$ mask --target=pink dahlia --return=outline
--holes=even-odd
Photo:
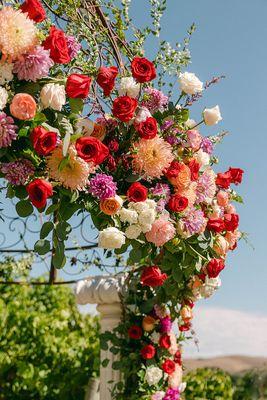
[[[189,209],[185,216],[182,220],[184,227],[189,234],[193,235],[197,233],[201,233],[205,229],[207,222],[207,220],[204,215],[203,211],[199,209],[198,209],[193,208]]]
[[[4,112],[0,112],[0,148],[7,147],[11,145],[12,141],[16,139],[17,137],[17,127],[14,123],[14,121],[12,117],[6,115]]]
[[[104,200],[108,198],[112,198],[116,195],[117,185],[113,180],[113,177],[109,175],[103,174],[96,174],[90,181],[89,188],[89,192],[95,197],[96,197],[100,200]]]
[[[153,223],[150,231],[146,233],[146,238],[148,242],[152,242],[153,243],[158,247],[162,246],[167,242],[172,239],[175,235],[176,231],[173,225],[168,219],[166,215],[162,216]]]
[[[167,105],[168,103],[168,97],[162,92],[156,89],[152,88],[146,88],[144,91],[144,97],[142,102],[142,106],[146,107],[152,114],[158,111],[163,111]]]
[[[10,61],[18,59],[22,55],[30,51],[38,42],[37,33],[37,29],[35,25],[34,21],[30,20],[26,14],[19,10],[16,10],[10,6],[4,6],[0,12],[0,48],[4,59],[8,59]]]
[[[82,46],[81,45],[76,39],[74,36],[66,36],[68,50],[69,56],[71,59],[75,58]]]
[[[29,160],[25,159],[18,159],[17,161],[2,164],[1,168],[1,172],[5,174],[5,179],[7,179],[11,184],[16,185],[24,185],[28,180],[34,173],[35,170],[33,165]]]
[[[210,204],[214,197],[216,192],[216,185],[215,181],[216,179],[216,175],[213,170],[209,168],[200,176],[197,182],[196,193],[196,203],[198,204],[204,202]]]
[[[50,57],[50,51],[45,49],[41,46],[37,46],[29,53],[22,56],[16,61],[14,65],[13,72],[17,74],[19,80],[23,80],[36,82],[39,79],[48,76],[49,70],[54,64],[54,63]]]
[[[142,139],[134,144],[133,166],[134,170],[138,173],[144,173],[147,178],[160,178],[163,174],[164,170],[169,167],[174,158],[171,145],[158,136],[150,140]]]

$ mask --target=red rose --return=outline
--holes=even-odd
[[[113,156],[109,155],[106,160],[106,164],[109,171],[112,172],[116,170],[116,161]]]
[[[224,222],[225,228],[227,231],[231,231],[231,232],[235,231],[238,227],[239,223],[239,215],[237,214],[225,214],[224,217]]]
[[[142,336],[142,329],[138,326],[136,325],[131,326],[128,330],[128,334],[129,338],[136,340],[139,340]]]
[[[182,365],[182,358],[180,350],[177,350],[174,356],[174,362],[180,365]]]
[[[222,232],[225,228],[225,225],[223,219],[219,218],[217,219],[209,219],[208,223],[207,224],[207,229],[211,230],[217,233],[218,233]]]
[[[148,117],[146,120],[136,125],[135,127],[141,138],[146,139],[150,139],[154,138],[157,134],[158,132],[158,128],[156,119],[152,117]]]
[[[20,6],[20,10],[24,13],[27,13],[29,18],[37,23],[41,22],[46,19],[46,13],[42,5],[39,1],[40,0],[27,0]]]
[[[214,258],[210,260],[206,267],[207,273],[210,279],[211,278],[216,278],[219,274],[224,268],[225,266],[224,262],[222,259],[218,259]]]
[[[191,327],[191,323],[185,323],[187,324],[180,325],[179,328],[180,331],[183,332],[189,331]]]
[[[151,359],[155,356],[156,352],[156,351],[153,345],[150,344],[145,346],[141,349],[141,355],[143,359]]]
[[[139,202],[144,201],[147,199],[147,194],[148,192],[147,188],[138,182],[134,182],[129,188],[127,192],[127,196],[129,201],[135,202]]]
[[[108,147],[111,152],[117,152],[119,149],[119,142],[115,139],[111,139],[113,140],[110,140],[107,144]]]
[[[226,171],[225,173],[218,173],[216,179],[216,185],[225,189],[228,189],[230,187],[231,181],[232,180],[230,171]]]
[[[41,126],[36,126],[32,131],[30,137],[33,147],[37,154],[44,156],[46,156],[52,151],[56,148],[57,142],[57,136],[56,132],[48,131],[44,128]]]
[[[167,361],[166,359],[162,365],[162,367],[163,371],[169,375],[170,375],[174,372],[176,367],[175,366],[175,362],[169,359],[167,359]]]
[[[168,207],[171,211],[176,212],[181,212],[187,208],[188,204],[188,199],[185,197],[178,194],[172,196],[171,197],[168,203]]]
[[[231,177],[231,183],[238,185],[239,184],[242,182],[243,176],[244,171],[242,169],[236,168],[229,168],[229,170]]]
[[[81,98],[83,99],[87,97],[89,93],[91,83],[91,79],[89,76],[81,74],[71,74],[67,79],[66,88],[66,92],[68,97],[73,98]]]
[[[161,336],[159,340],[159,345],[161,348],[168,349],[170,348],[171,344],[170,336],[166,333],[162,335]]]
[[[181,169],[181,164],[177,161],[172,161],[168,169],[166,170],[165,175],[168,179],[174,178],[177,177]]]
[[[197,181],[199,176],[199,174],[200,164],[194,159],[189,162],[188,167],[190,168],[191,174],[191,180],[193,181]]]
[[[49,35],[43,43],[43,47],[47,50],[50,50],[50,56],[53,61],[60,64],[65,64],[70,62],[71,60],[69,54],[66,37],[64,32],[62,30],[58,29],[54,26],[53,25],[50,29],[50,33]]]
[[[42,179],[35,179],[35,180],[28,184],[26,187],[29,197],[33,205],[38,208],[42,208],[45,207],[48,198],[52,196],[53,192],[53,188],[50,182],[46,181]]]
[[[92,162],[97,165],[102,163],[108,156],[109,154],[109,150],[99,139],[92,137],[82,137],[77,140],[75,145],[77,152],[78,156],[87,162]]]
[[[135,57],[132,62],[131,65],[131,69],[133,77],[135,78],[137,82],[141,83],[148,82],[156,78],[156,70],[154,64],[150,61],[145,58],[137,57]]]
[[[113,103],[113,107],[112,111],[114,116],[120,120],[124,122],[129,122],[133,117],[138,104],[137,100],[132,98],[128,96],[123,96],[116,98]]]
[[[142,285],[145,286],[155,287],[162,286],[164,282],[167,278],[166,274],[161,272],[160,268],[157,266],[150,266],[145,268],[144,268],[143,272],[142,272],[140,280]]]
[[[105,96],[109,96],[115,85],[115,80],[118,74],[118,69],[115,65],[111,67],[100,67],[98,73],[97,80],[96,80],[99,85],[103,90]]]

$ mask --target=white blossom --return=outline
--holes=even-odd
[[[109,227],[99,232],[98,245],[98,247],[106,249],[112,249],[121,248],[125,243],[125,234],[115,227]]]
[[[133,224],[137,223],[138,219],[138,213],[134,210],[123,208],[120,211],[119,209],[118,215],[121,221],[123,222],[127,222],[131,224]]]
[[[194,73],[185,72],[179,75],[179,82],[181,91],[187,94],[192,95],[193,95],[202,91],[203,89],[203,84],[199,79]]]
[[[145,379],[149,386],[155,385],[159,382],[163,375],[163,371],[159,368],[154,366],[149,366],[146,371],[145,378]]]
[[[222,115],[221,117],[220,109],[218,105],[214,106],[216,107],[211,108],[207,109],[209,108],[204,109],[203,114],[203,118],[206,125],[211,126],[217,124],[218,122],[222,120]]]
[[[11,63],[1,63],[0,66],[0,85],[3,85],[12,81],[13,77],[14,77],[12,72],[13,70],[13,64]]]
[[[3,110],[5,107],[7,103],[8,97],[8,93],[6,89],[2,87],[0,87],[0,110]]]
[[[43,106],[43,108],[47,108],[49,107],[57,111],[61,111],[63,106],[66,102],[66,96],[65,89],[64,85],[63,85],[51,83],[44,85],[42,89],[40,94],[41,102]]]
[[[120,85],[118,89],[119,96],[122,96],[126,95],[130,97],[134,98],[138,97],[140,90],[140,84],[135,81],[133,77],[122,77],[121,80]]]
[[[126,237],[129,239],[137,239],[140,235],[142,231],[140,225],[136,224],[133,224],[126,228],[125,233]]]

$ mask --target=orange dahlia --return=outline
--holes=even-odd
[[[72,190],[83,190],[88,182],[88,177],[90,173],[94,171],[94,166],[91,164],[86,162],[77,156],[76,148],[72,145],[68,148],[68,157],[65,162],[62,150],[62,146],[57,147],[51,154],[47,159],[47,165],[49,176],[52,179],[59,182],[64,186]]]
[[[13,61],[17,59],[22,55],[30,51],[38,42],[37,34],[37,30],[35,25],[33,21],[29,19],[27,15],[23,13],[19,10],[16,10],[9,6],[4,6],[0,12],[0,49],[3,55],[3,59],[8,59],[9,62]]]
[[[154,138],[149,140],[143,139],[135,143],[133,148],[135,153],[133,156],[133,166],[134,170],[138,173],[144,173],[146,177],[151,178],[160,178],[163,174],[164,170],[168,168],[174,158],[172,151],[172,146],[163,139],[158,136]]]

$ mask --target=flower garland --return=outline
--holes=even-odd
[[[47,236],[53,230],[53,264],[57,269],[65,265],[64,244],[72,228],[67,220],[79,210],[90,211],[94,225],[99,229],[98,246],[119,255],[129,251],[128,270],[123,299],[124,315],[122,324],[112,333],[104,333],[101,338],[103,349],[112,344],[111,351],[120,354],[120,362],[112,366],[123,371],[123,381],[114,386],[115,399],[178,400],[186,386],[182,383],[182,343],[191,327],[194,303],[197,299],[210,297],[221,284],[220,273],[224,268],[227,251],[234,250],[241,235],[238,229],[240,219],[232,202],[242,200],[230,186],[241,184],[244,170],[230,167],[227,171],[216,173],[212,167],[218,160],[213,155],[214,147],[220,140],[220,136],[203,136],[199,130],[200,123],[206,127],[216,125],[222,119],[219,107],[205,108],[199,124],[191,120],[188,107],[204,90],[203,84],[194,73],[179,73],[180,97],[175,105],[166,94],[152,86],[158,74],[155,64],[143,56],[134,56],[121,71],[114,65],[95,66],[90,74],[74,67],[82,47],[72,35],[68,35],[46,20],[46,12],[39,0],[26,0],[19,8],[4,5],[0,11],[0,47],[1,51],[0,82],[0,171],[8,186],[8,197],[18,197],[17,212],[22,218],[31,215],[34,207],[46,215],[56,214],[56,220],[45,222],[34,249],[42,255],[52,250]],[[91,101],[97,109],[96,116],[85,116],[86,105]],[[106,106],[99,105],[104,99]]]

